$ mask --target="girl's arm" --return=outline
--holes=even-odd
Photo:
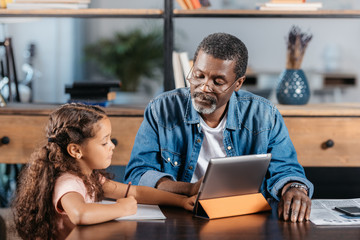
[[[131,185],[127,196],[131,196],[135,197],[135,198],[138,203],[147,204],[165,205],[181,207],[187,210],[192,211],[194,204],[195,200],[195,196],[189,198],[189,197],[164,191],[149,187],[145,186],[139,186]],[[124,198],[128,186],[129,185],[109,180],[107,180],[103,185],[103,189],[106,197],[116,199]]]
[[[76,192],[67,192],[60,200],[61,206],[66,213],[73,224],[78,225],[84,225],[100,223],[112,220],[116,218],[131,215],[136,213],[137,209],[137,203],[134,197],[130,197],[117,200],[117,203],[113,204],[86,203],[82,195]]]

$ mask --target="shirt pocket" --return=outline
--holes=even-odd
[[[161,156],[164,162],[172,165],[172,167],[179,168],[181,165],[181,154],[173,152],[166,150],[161,150]]]

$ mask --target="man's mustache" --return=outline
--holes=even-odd
[[[201,92],[194,92],[192,95],[193,98],[196,99],[194,98],[199,98],[201,100],[205,100],[210,101],[211,104],[215,104],[216,102],[216,98],[214,97]]]

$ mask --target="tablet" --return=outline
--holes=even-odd
[[[231,157],[218,158],[210,159],[207,169],[199,189],[198,195],[196,201],[200,200],[249,194],[255,193],[259,192],[266,173],[271,159],[271,153],[267,154],[263,154],[247,155]]]

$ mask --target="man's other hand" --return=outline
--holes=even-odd
[[[300,222],[304,221],[304,218],[307,222],[310,218],[311,206],[311,199],[307,195],[306,190],[298,188],[290,188],[291,183],[287,183],[283,188],[282,195],[278,207],[278,215],[280,219],[284,219],[285,221]]]

